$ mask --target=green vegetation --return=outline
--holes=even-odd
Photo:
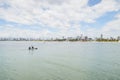
[[[116,39],[98,39],[95,41],[102,42],[118,42],[120,40]]]
[[[119,36],[116,38],[111,37],[109,38],[104,38],[102,34],[101,35],[99,38],[96,38],[94,39],[87,36],[82,36],[84,35],[73,37],[68,37],[64,38],[66,37],[58,38],[51,38],[47,39],[35,38],[0,38],[0,41],[69,41],[73,42],[77,41],[86,42],[94,41],[99,42],[116,42],[120,41],[120,36]]]

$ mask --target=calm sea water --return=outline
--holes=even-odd
[[[0,80],[120,80],[120,43],[92,43],[87,42],[83,43],[79,42],[16,42],[12,41],[14,42],[0,42]],[[38,50],[29,51],[28,48],[28,47],[32,45],[38,48]]]

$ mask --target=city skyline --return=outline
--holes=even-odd
[[[104,37],[104,35],[102,34],[98,37],[91,38],[91,37],[81,34],[81,35],[73,37],[69,37],[71,36],[67,37],[63,36],[64,37],[58,37],[54,38],[56,37],[46,38],[40,38],[42,37],[36,38],[34,38],[30,37],[32,38],[28,37],[30,38],[22,37],[0,37],[0,41],[75,41],[88,42],[88,41],[91,42],[95,41],[98,42],[120,42],[120,36],[114,37],[110,36],[108,37]]]
[[[23,37],[30,38],[28,37],[37,38],[49,38],[53,37],[53,38],[65,36],[66,37],[70,37],[68,36],[75,37],[79,35],[82,34],[89,36],[93,38],[98,36],[98,38],[100,34],[102,34],[106,37],[113,36],[111,37],[115,37],[120,36],[120,0],[28,0],[0,0],[0,37]]]

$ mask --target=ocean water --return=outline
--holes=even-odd
[[[114,43],[116,42],[110,43],[105,43],[85,42],[36,42],[31,41],[33,42],[28,41],[24,42],[24,41],[19,42],[11,41],[12,42],[7,41],[3,42],[1,40],[0,45],[0,80],[120,80],[120,43]],[[38,50],[28,50],[29,45],[30,46],[32,45],[38,48]]]

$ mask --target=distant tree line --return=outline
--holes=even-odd
[[[104,42],[115,42],[120,41],[120,36],[119,36],[116,38],[111,37],[109,38],[104,38],[102,34],[101,35],[101,36],[97,38],[94,39],[87,36],[82,36],[84,35],[73,37],[69,37],[65,38],[64,36],[61,38],[51,38],[47,39],[35,38],[21,38],[23,37],[17,38],[2,38],[4,37],[0,38],[0,41],[80,41],[84,42],[91,41]]]

